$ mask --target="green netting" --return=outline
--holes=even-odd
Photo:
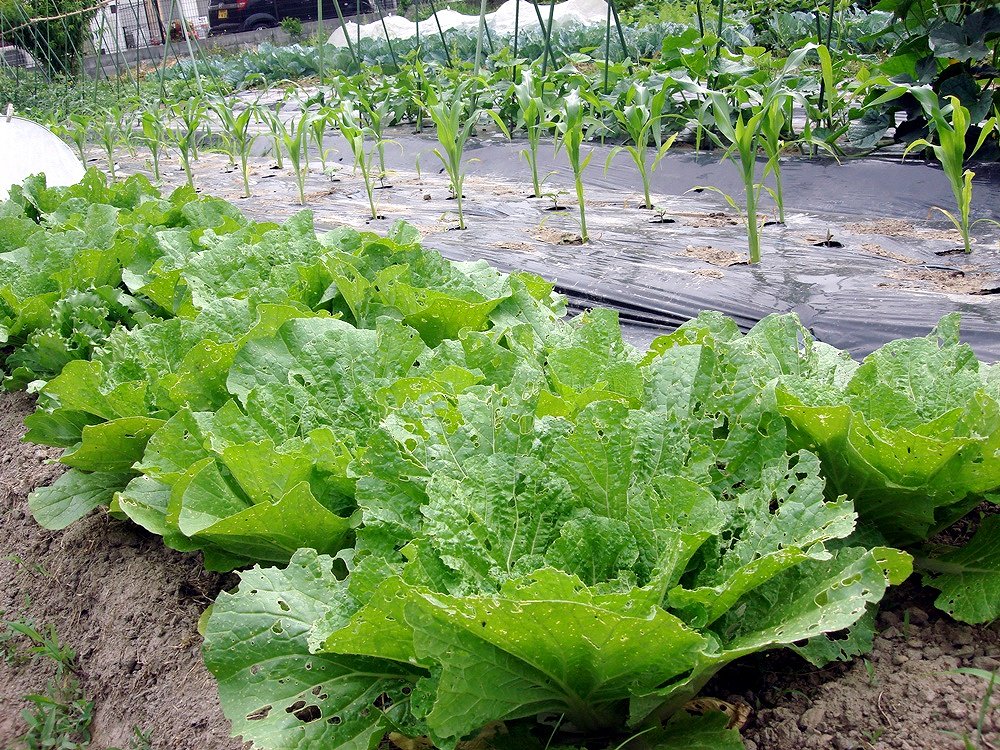
[[[196,0],[0,0],[0,102],[13,104],[17,112],[45,119],[57,119],[70,113],[98,114],[123,101],[143,98],[143,82],[159,82],[162,70],[180,59],[204,57],[195,28],[198,9]],[[197,69],[188,74],[197,78]]]

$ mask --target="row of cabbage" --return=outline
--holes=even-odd
[[[200,550],[210,570],[244,569],[238,589],[220,595],[205,621],[205,657],[235,731],[262,748],[376,747],[385,736],[425,737],[442,749],[474,736],[485,746],[512,747],[741,747],[723,715],[690,716],[682,709],[724,665],[755,652],[788,646],[817,665],[862,653],[871,643],[874,609],[887,588],[910,575],[911,556],[888,545],[913,546],[982,505],[1000,485],[1000,370],[981,364],[958,338],[958,318],[948,317],[926,338],[893,342],[860,363],[813,339],[793,316],[773,316],[744,334],[726,317],[708,312],[640,352],[624,341],[615,314],[597,309],[569,321],[551,284],[529,274],[502,275],[484,263],[452,263],[420,247],[415,229],[399,224],[385,237],[345,230],[316,236],[307,212],[279,225],[248,221],[231,205],[181,189],[164,198],[141,177],[109,187],[94,171],[78,186],[54,190],[33,179],[0,208],[0,298],[9,386],[38,390],[38,411],[28,419],[30,441],[62,447],[69,472],[28,500],[40,524],[60,529],[100,506],[147,529],[176,550]],[[942,606],[961,619],[978,622],[1000,616],[995,514],[967,545],[920,563]]]

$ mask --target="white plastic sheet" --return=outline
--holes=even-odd
[[[49,186],[67,186],[79,182],[85,174],[84,167],[71,149],[50,131],[38,123],[24,118],[1,115],[0,120],[0,201],[8,197],[10,187],[23,182],[26,177],[43,172]]]
[[[602,25],[606,22],[608,6],[605,0],[566,0],[555,5],[553,23],[555,27],[569,25],[592,26]],[[523,0],[508,0],[495,11],[486,15],[486,22],[491,32],[500,35],[512,35],[515,27],[515,17],[519,12],[519,25],[521,29],[538,29],[536,10],[532,4]],[[386,30],[379,20],[360,26],[360,38],[384,38],[387,30],[390,39],[408,39],[416,36],[416,24],[400,16],[385,16]],[[478,28],[479,19],[478,15],[465,15],[450,9],[445,9],[437,12],[437,21],[443,31],[455,29],[474,31]],[[337,28],[329,37],[329,44],[340,47],[347,46],[343,29]],[[437,33],[438,26],[433,16],[420,23],[423,34]],[[351,40],[358,38],[359,32],[358,24],[348,22],[344,25]],[[543,17],[547,22],[549,10],[547,5],[541,3],[539,7]]]

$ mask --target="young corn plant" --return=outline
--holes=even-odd
[[[330,122],[334,115],[334,111],[329,107],[321,107],[312,117],[310,123],[310,131],[313,141],[316,145],[320,160],[322,170],[325,174],[327,170],[327,157],[328,151],[324,145],[326,131]]]
[[[465,147],[475,128],[483,110],[476,105],[468,89],[477,79],[466,79],[447,94],[445,89],[437,93],[430,91],[428,99],[423,105],[434,123],[440,148],[435,148],[433,152],[441,161],[448,176],[457,206],[459,229],[465,230],[463,207],[463,188],[466,175],[463,160]],[[509,131],[493,111],[486,110],[504,134],[509,137]]]
[[[229,161],[229,166],[236,167],[236,157],[232,142],[231,133],[233,126],[233,122],[236,116],[235,110],[224,100],[209,102],[208,107],[218,120],[222,128],[220,134],[222,146],[218,150],[226,155]]]
[[[150,108],[143,112],[140,118],[141,134],[141,139],[146,148],[150,151],[154,178],[155,182],[160,182],[161,178],[160,167],[160,161],[163,145],[167,137],[166,129],[156,108]]]
[[[761,121],[761,145],[767,157],[767,161],[764,174],[765,179],[769,172],[774,175],[774,188],[765,187],[775,203],[778,210],[778,223],[785,225],[785,208],[780,157],[787,145],[783,137],[786,123],[785,106],[788,97],[776,96],[765,109],[764,116]]]
[[[298,191],[300,205],[305,205],[305,181],[309,171],[308,144],[311,115],[307,112],[303,112],[298,120],[291,118],[286,122],[278,120],[281,130],[280,138],[286,154],[294,172]]]
[[[114,120],[116,125],[117,137],[116,146],[124,147],[131,157],[135,157],[137,153],[135,144],[136,140],[135,124],[136,116],[135,112],[127,107],[114,106],[109,109],[108,117]]]
[[[374,196],[374,185],[377,167],[373,162],[375,153],[366,149],[366,137],[371,136],[374,142],[374,132],[362,124],[358,111],[349,104],[345,103],[336,114],[335,121],[336,125],[342,136],[347,142],[353,154],[355,171],[360,171],[363,178],[372,220],[380,218],[377,212]]]
[[[237,114],[224,102],[212,106],[222,124],[222,134],[231,162],[239,161],[244,191],[243,197],[247,198],[251,197],[251,190],[249,182],[249,158],[258,135],[251,132],[251,121],[257,116],[257,106],[253,104],[249,105],[241,113]]]
[[[205,124],[207,109],[205,102],[202,98],[194,96],[181,103],[173,105],[172,109],[174,116],[180,119],[183,129],[186,133],[186,138],[189,144],[189,150],[190,158],[197,161],[199,157],[198,147],[199,143],[199,129]]]
[[[930,150],[940,163],[949,182],[956,202],[956,211],[951,211],[938,207],[934,207],[951,222],[961,234],[965,253],[971,253],[971,229],[980,222],[987,222],[1000,226],[1000,222],[984,218],[972,222],[971,213],[974,171],[964,168],[964,162],[978,152],[992,132],[1000,128],[997,115],[987,120],[983,125],[978,139],[971,151],[967,151],[967,138],[971,123],[970,113],[955,96],[948,96],[949,104],[942,108],[938,103],[936,94],[931,92],[920,100],[935,126],[938,144],[934,144],[923,138],[911,142],[904,151],[904,157],[915,148],[922,147]]]
[[[116,169],[114,152],[119,140],[120,126],[119,120],[111,115],[100,119],[100,123],[98,131],[99,138],[107,158],[109,173],[112,180],[116,179]]]
[[[584,137],[585,107],[578,90],[573,90],[561,101],[559,117],[555,125],[557,133],[556,152],[565,149],[574,178],[576,193],[579,206],[580,232],[581,241],[585,243],[589,241],[586,223],[584,189],[582,179],[583,172],[589,164],[594,152],[592,151],[582,158],[581,150]]]
[[[199,136],[199,129],[203,122],[206,112],[204,102],[196,96],[184,102],[172,105],[171,110],[172,115],[179,120],[178,127],[170,129],[169,134],[170,139],[177,148],[179,157],[189,185],[194,189],[194,181],[191,162],[197,159],[197,148]]]
[[[357,92],[357,102],[367,122],[367,127],[374,136],[378,158],[379,172],[379,179],[384,180],[387,173],[385,161],[385,145],[384,130],[386,126],[390,124],[392,117],[392,110],[390,98],[383,96],[372,96],[372,91],[362,86]]]
[[[87,159],[85,151],[88,143],[88,135],[91,129],[93,122],[92,118],[88,116],[80,114],[70,114],[63,125],[62,132],[72,140],[82,163],[86,164]]]
[[[277,169],[283,169],[283,157],[281,136],[282,128],[282,124],[280,120],[280,112],[285,102],[277,102],[273,110],[265,108],[261,109],[258,116],[258,121],[267,125],[272,140]]]
[[[542,95],[542,83],[532,75],[531,70],[525,69],[522,73],[522,82],[514,87],[515,96],[518,108],[518,120],[525,130],[528,148],[521,151],[531,170],[533,193],[533,197],[542,197],[541,182],[538,166],[538,152],[542,135],[550,124],[545,118],[546,110]]]
[[[623,111],[613,110],[614,114],[626,132],[632,144],[615,147],[610,153],[605,164],[605,174],[616,156],[623,152],[627,153],[635,164],[642,183],[644,199],[643,209],[652,210],[650,183],[652,174],[675,141],[676,134],[670,135],[665,141],[662,137],[662,123],[667,95],[665,86],[655,93],[651,93],[647,86],[636,83],[629,93],[630,100]],[[652,162],[650,162],[650,145],[653,145]]]
[[[714,129],[720,136],[712,135],[726,150],[724,157],[732,160],[739,170],[744,186],[745,202],[742,210],[732,197],[717,187],[701,186],[693,189],[707,189],[722,195],[729,205],[741,213],[747,228],[750,264],[758,264],[761,259],[758,210],[760,195],[764,187],[763,183],[757,180],[757,156],[762,140],[762,122],[767,116],[770,101],[750,107],[748,113],[741,109],[734,115],[729,103],[722,94],[715,92],[711,96]]]

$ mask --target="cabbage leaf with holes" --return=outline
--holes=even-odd
[[[925,539],[959,519],[1000,486],[1000,381],[990,376],[991,368],[981,366],[969,346],[959,341],[958,315],[948,315],[928,337],[894,341],[877,350],[858,365],[815,343],[816,371],[807,376],[782,376],[778,389],[779,408],[790,424],[793,443],[816,450],[822,458],[831,490],[851,496],[862,519],[871,522],[893,543],[908,544]]]
[[[852,545],[856,517],[849,499],[825,497],[819,461],[808,451],[787,452],[782,420],[766,408],[768,396],[737,381],[764,371],[758,353],[776,351],[774,329],[744,340],[742,355],[724,363],[694,337],[645,361],[621,339],[608,314],[597,312],[541,339],[507,335],[502,343],[522,356],[503,376],[466,382],[458,388],[417,388],[391,403],[350,465],[360,522],[354,547],[333,558],[308,549],[297,552],[287,567],[249,570],[237,591],[220,598],[206,624],[205,653],[235,732],[265,748],[304,748],[317,735],[330,747],[374,747],[389,727],[449,749],[495,722],[531,727],[538,716],[561,716],[566,728],[596,737],[640,731],[671,719],[725,664],[746,655],[847,629],[911,570],[908,555],[889,548]],[[354,715],[343,713],[344,694],[326,701],[313,673],[320,659],[337,665],[373,728],[360,744]],[[263,674],[279,659],[283,684],[243,676]],[[369,680],[357,681],[357,660],[374,665]],[[284,607],[275,607],[269,590],[291,593]],[[370,699],[379,688],[390,699]]]

